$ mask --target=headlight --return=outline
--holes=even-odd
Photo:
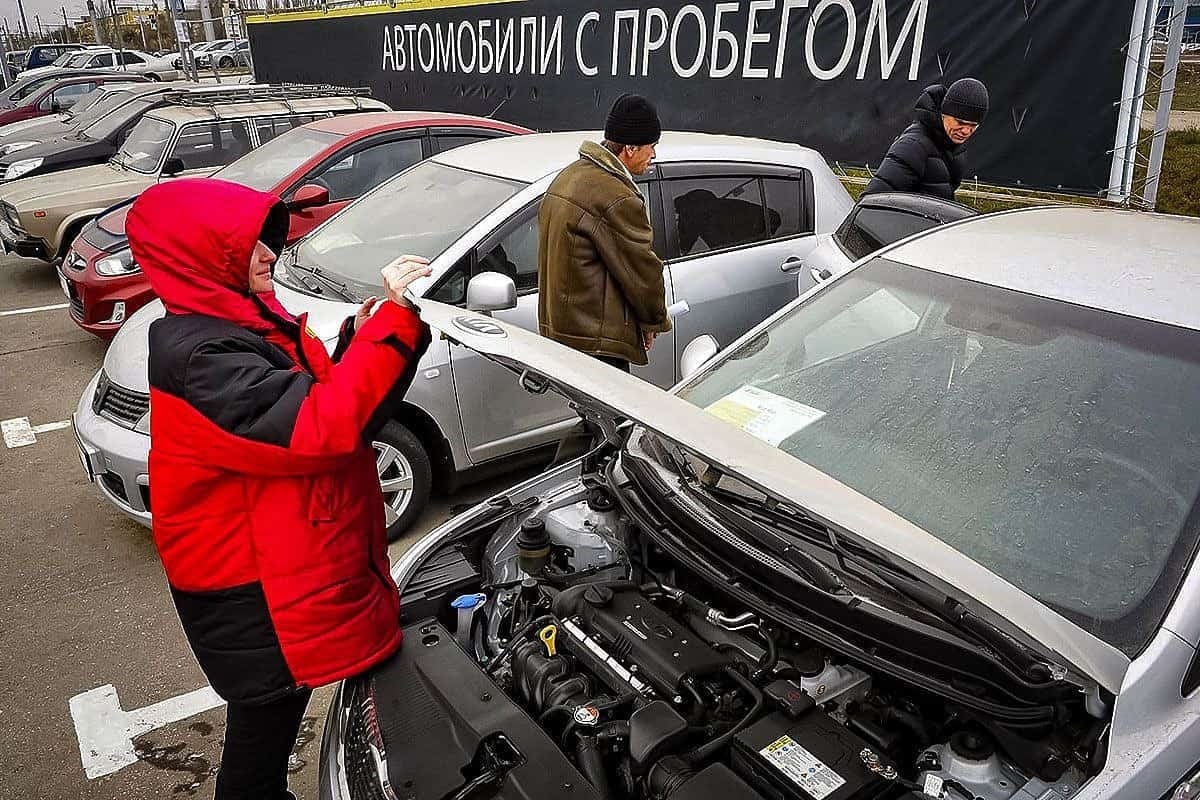
[[[5,145],[0,149],[0,153],[9,154],[32,147],[38,144],[38,142],[32,141],[20,141]]]
[[[40,167],[45,159],[41,158],[31,158],[17,161],[8,166],[4,176],[5,180],[13,180],[19,178]]]
[[[111,256],[106,257],[97,261],[95,267],[98,274],[103,276],[114,277],[132,274],[140,271],[140,267],[134,262],[130,249],[125,249]]]

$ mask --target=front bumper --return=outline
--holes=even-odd
[[[106,254],[98,253],[94,258],[87,258],[73,248],[60,271],[66,283],[71,318],[81,329],[108,341],[134,313],[155,298],[145,274],[139,273],[116,277],[105,277],[97,275],[94,270],[94,261]],[[84,264],[83,270],[78,268],[81,258]]]
[[[150,443],[150,436],[122,426],[95,413],[91,406],[99,378],[98,372],[84,390],[72,420],[82,462],[89,478],[109,501],[128,517],[148,527],[152,524],[149,503],[149,485],[147,468]]]
[[[16,230],[11,225],[4,217],[0,214],[0,241],[6,254],[14,254],[24,257],[50,261],[48,245],[45,241]]]

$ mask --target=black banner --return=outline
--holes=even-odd
[[[632,1],[616,6],[591,0],[528,0],[443,5],[428,0],[409,11],[312,13],[255,22],[248,26],[258,80],[369,85],[376,96],[396,108],[443,110],[490,115],[540,130],[599,129],[613,100],[626,90],[644,94],[658,105],[665,128],[755,136],[801,143],[847,165],[875,165],[910,118],[913,104],[925,85],[973,75],[987,83],[991,93],[991,114],[967,148],[968,175],[999,184],[1095,193],[1107,188],[1134,0],[747,0],[701,4]]]

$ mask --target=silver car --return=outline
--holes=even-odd
[[[862,197],[835,232],[820,235],[818,246],[804,259],[796,259],[785,264],[784,269],[797,275],[798,292],[803,294],[815,285],[845,271],[855,262],[887,246],[934,227],[977,215],[975,210],[965,205],[935,197],[908,193],[880,193]]]
[[[947,226],[883,251],[811,291],[710,360],[671,393],[661,392],[516,327],[447,305],[418,301],[429,324],[532,390],[560,393],[603,421],[608,440],[587,457],[491,498],[418,541],[392,569],[401,593],[405,645],[395,658],[338,689],[323,730],[321,800],[486,796],[490,797],[991,800],[1181,800],[1195,796],[1200,739],[1200,573],[1193,561],[1200,538],[1200,283],[1191,262],[1200,245],[1200,220],[1091,209],[1043,209],[982,217]]]
[[[576,159],[581,141],[599,134],[565,133],[514,137],[525,141],[488,141],[440,153],[375,189],[306,237],[282,257],[276,270],[277,294],[289,310],[309,313],[309,325],[331,346],[340,324],[366,295],[380,294],[379,269],[400,253],[424,254],[432,259],[433,276],[415,288],[417,293],[453,305],[466,305],[470,283],[500,273],[512,278],[517,289],[511,308],[496,309],[496,318],[533,330],[537,327],[537,212],[541,197],[559,170]],[[674,331],[656,339],[649,366],[635,371],[642,378],[664,388],[676,382],[683,346],[703,333],[727,344],[796,296],[794,279],[780,270],[785,260],[807,256],[820,234],[834,231],[853,203],[818,152],[792,144],[690,133],[667,133],[658,147],[658,163],[638,182],[648,200],[657,249],[666,262],[667,301],[675,313]],[[530,395],[508,380],[504,372],[471,351],[439,340],[427,351],[400,416],[385,427],[376,441],[390,534],[397,537],[420,515],[436,478],[449,487],[464,476],[513,467],[523,459],[544,459],[578,418],[556,394]],[[84,392],[74,419],[83,450],[101,490],[127,514],[148,523],[146,483],[147,421],[146,328],[163,310],[156,302],[134,315],[114,340],[101,373]]]

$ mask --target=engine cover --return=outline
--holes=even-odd
[[[637,589],[598,585],[572,587],[555,598],[554,611],[562,619],[577,619],[579,626],[598,639],[609,653],[621,662],[636,667],[638,675],[666,697],[678,694],[684,677],[717,671],[728,663],[728,659],[711,647],[685,625],[661,610]]]

